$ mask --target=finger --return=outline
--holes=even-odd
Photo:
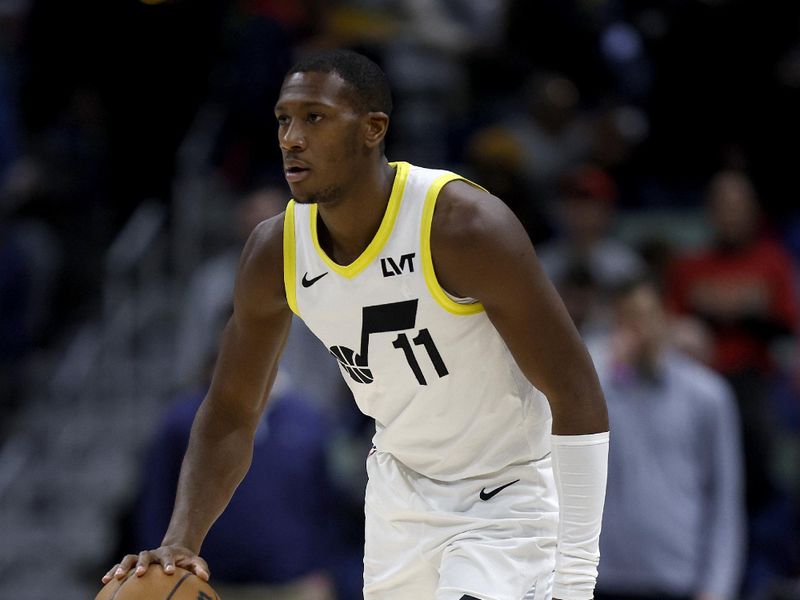
[[[156,553],[156,557],[158,561],[162,564],[163,570],[166,574],[170,575],[174,574],[175,570],[175,558],[172,553],[162,550]]]
[[[139,554],[136,566],[136,576],[138,577],[142,576],[146,572],[149,565],[152,561],[151,553],[148,551],[143,551]]]
[[[134,565],[137,559],[136,555],[129,554],[125,556],[116,570],[113,576],[119,579],[123,579],[130,570]]]
[[[183,559],[179,565],[180,566],[190,571],[205,581],[209,581],[210,577],[210,572],[207,564],[204,559],[203,559],[198,556],[194,556],[194,557]]]
[[[111,580],[119,566],[120,566],[119,563],[115,565],[101,578],[102,583],[106,583]]]
[[[208,570],[207,566],[205,567],[199,564],[197,564],[193,570],[196,575],[205,581],[208,582],[210,578],[210,574]]]

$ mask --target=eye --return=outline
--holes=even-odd
[[[307,120],[308,122],[312,123],[316,123],[323,119],[323,115],[319,113],[311,112],[312,113],[308,113]]]
[[[277,121],[279,125],[283,126],[288,124],[290,119],[287,115],[285,115],[281,114],[276,116]]]

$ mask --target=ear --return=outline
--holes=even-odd
[[[383,141],[388,130],[389,120],[389,116],[383,112],[368,112],[366,118],[366,126],[365,143],[370,148],[379,146]]]

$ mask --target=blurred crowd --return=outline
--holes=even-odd
[[[165,523],[192,416],[207,382],[219,332],[228,314],[239,249],[256,222],[280,212],[289,195],[282,174],[272,108],[285,71],[295,59],[318,48],[345,47],[365,53],[383,66],[393,87],[395,108],[387,144],[387,158],[454,170],[481,184],[510,205],[521,221],[595,359],[613,419],[609,487],[598,589],[606,597],[800,598],[800,270],[800,183],[796,175],[800,134],[800,3],[735,0],[81,0],[0,0],[0,435],[27,398],[23,366],[39,351],[56,345],[102,307],[103,256],[139,205],[153,200],[167,209],[170,228],[193,216],[174,208],[178,155],[187,134],[199,129],[213,140],[199,174],[225,192],[226,247],[206,252],[187,280],[174,369],[184,386],[155,436],[143,479],[143,510],[125,521],[121,540],[134,545],[156,545]],[[261,429],[253,470],[209,541],[207,552],[215,578],[238,585],[240,599],[269,585],[274,598],[346,599],[359,597],[362,472],[351,469],[352,456],[367,456],[370,424],[356,414],[342,388],[334,361],[295,323],[274,400]],[[219,118],[204,126],[209,109]]]

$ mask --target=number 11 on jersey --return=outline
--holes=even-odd
[[[449,373],[427,328],[419,331],[418,335],[412,340],[415,346],[424,346],[437,373],[440,378],[445,376]],[[418,381],[422,385],[427,385],[427,382],[423,374],[413,349],[406,334],[401,332],[393,342],[394,348],[401,349],[404,353],[410,367]]]
[[[361,344],[360,352],[356,353],[353,349],[339,345],[330,347],[329,351],[335,356],[344,370],[354,381],[365,384],[371,384],[374,380],[368,357],[370,338],[373,334],[399,332],[393,343],[394,348],[402,350],[411,369],[420,385],[428,385],[411,344],[424,347],[439,377],[444,377],[449,373],[439,352],[427,328],[419,330],[418,334],[411,341],[403,331],[413,330],[416,326],[418,299],[363,307],[362,312]]]

